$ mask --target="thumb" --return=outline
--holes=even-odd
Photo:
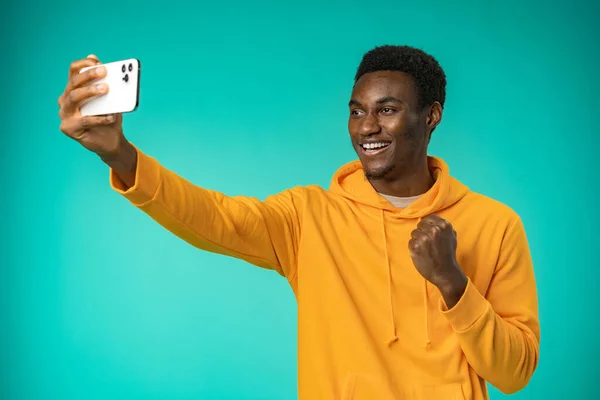
[[[87,56],[87,58],[95,60],[97,63],[101,63],[100,62],[97,56],[93,54],[91,54]]]

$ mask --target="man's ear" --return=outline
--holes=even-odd
[[[443,111],[442,107],[440,103],[436,101],[429,107],[426,119],[426,125],[430,132],[429,135],[428,141],[431,141],[431,136],[436,127],[439,125],[442,119],[442,115]]]

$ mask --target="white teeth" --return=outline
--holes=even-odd
[[[389,145],[389,143],[379,142],[377,143],[368,143],[362,144],[362,146],[364,149],[371,150],[385,147]]]

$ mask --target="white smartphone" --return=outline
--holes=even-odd
[[[106,75],[101,79],[94,81],[93,84],[104,83],[108,85],[108,92],[104,94],[85,101],[80,108],[81,115],[85,116],[100,115],[131,112],[137,109],[139,102],[140,74],[141,70],[140,61],[134,58],[84,68],[80,70],[80,73],[95,68],[102,65],[106,70]]]

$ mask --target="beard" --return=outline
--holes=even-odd
[[[369,181],[376,180],[382,180],[384,179],[391,173],[395,170],[396,166],[395,164],[390,164],[388,165],[380,168],[374,169],[366,169],[365,172],[365,176]]]

